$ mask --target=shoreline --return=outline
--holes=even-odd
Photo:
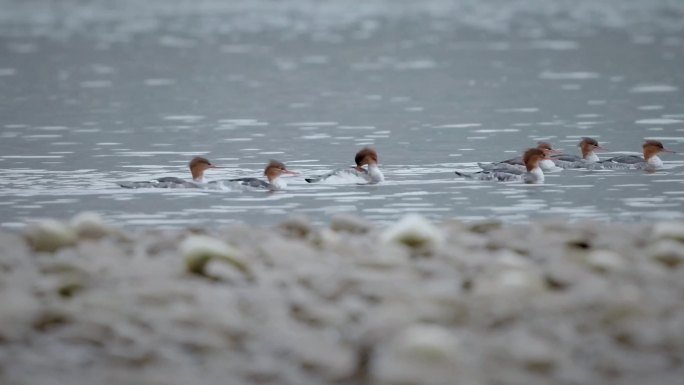
[[[679,384],[684,368],[684,221],[623,224],[538,222],[522,225],[493,222],[465,223],[453,219],[436,224],[412,214],[389,226],[377,226],[359,217],[344,214],[332,218],[328,226],[315,226],[304,218],[291,218],[273,227],[231,226],[213,231],[195,229],[127,231],[106,225],[96,213],[81,213],[68,222],[44,220],[27,227],[22,234],[0,230],[0,382],[7,385],[60,383],[175,384],[197,383],[206,384],[528,384],[557,383]]]

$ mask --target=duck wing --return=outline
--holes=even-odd
[[[556,161],[571,162],[576,162],[584,160],[580,157],[576,155],[566,154],[562,154],[560,155],[554,155],[550,158],[555,162]]]
[[[271,184],[260,179],[256,178],[237,178],[235,179],[229,179],[228,182],[237,183],[243,186],[260,189],[271,189]]]
[[[608,163],[606,162],[615,163],[632,164],[636,164],[644,162],[644,160],[641,156],[633,155],[620,155],[622,156],[618,156],[601,161],[598,163]]]
[[[180,178],[174,177],[162,177],[164,178],[159,178],[153,181],[129,181],[117,182],[118,185],[123,188],[133,189],[142,188],[197,188],[200,186],[196,183],[191,181],[187,181]]]
[[[492,170],[501,168],[505,168],[509,166],[516,167],[525,167],[521,156],[513,158],[497,162],[487,163],[478,163],[478,166],[484,170]]]
[[[505,171],[509,170],[515,173],[516,172],[521,171],[525,169],[524,165],[520,164],[521,165],[510,163],[492,163],[488,164],[479,163],[477,165],[485,171]]]
[[[316,177],[306,178],[305,177],[305,181],[309,183],[315,183],[320,182],[332,177],[341,177],[348,176],[357,177],[365,180],[370,181],[370,177],[368,171],[364,169],[360,171],[355,168],[351,167],[352,168],[342,168],[336,169],[325,174]]]
[[[455,171],[456,175],[467,178],[471,179],[484,180],[492,180],[505,182],[506,181],[512,181],[519,180],[526,172],[525,170],[517,168],[510,165],[506,168],[498,168],[490,170],[485,170],[473,173],[464,173],[459,171]]]

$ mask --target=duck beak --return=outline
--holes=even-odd
[[[210,167],[207,168],[214,168],[219,169],[224,167],[213,165],[214,164],[208,166]]]
[[[678,152],[675,152],[675,151],[664,148],[660,151],[667,153],[677,154],[676,153]]]
[[[288,170],[283,170],[282,173],[282,175],[290,176],[294,176],[301,175],[297,172]]]
[[[564,151],[556,149],[551,149],[546,152],[547,156],[549,155],[560,154]]]
[[[597,151],[607,151],[607,149],[601,146],[596,146],[594,150]]]

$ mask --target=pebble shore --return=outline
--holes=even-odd
[[[241,225],[215,230],[200,229],[127,231],[107,224],[95,213],[81,213],[68,222],[40,220],[19,233],[0,233],[0,383],[6,385],[85,384],[189,384],[388,385],[681,384],[684,377],[684,222],[624,224],[545,222],[517,225],[495,222],[466,223],[455,220],[435,224],[413,214],[387,227],[379,227],[359,217],[344,214],[332,218],[328,227],[313,226],[306,218],[295,217],[270,228]]]

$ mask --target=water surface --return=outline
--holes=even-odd
[[[430,1],[419,4],[376,1],[353,7],[347,1],[231,2],[172,0],[137,7],[131,2],[83,2],[9,1],[0,26],[0,227],[14,228],[27,219],[46,216],[64,218],[84,210],[94,210],[119,223],[138,226],[213,226],[237,222],[269,224],[295,213],[324,223],[333,213],[353,212],[379,222],[390,222],[407,212],[418,212],[434,219],[457,217],[467,220],[494,218],[518,223],[540,217],[629,221],[684,217],[684,157],[665,154],[666,169],[651,174],[637,171],[565,171],[548,175],[545,186],[466,181],[455,177],[453,170],[476,170],[476,162],[512,157],[542,138],[573,154],[580,136],[594,136],[613,153],[638,152],[644,138],[660,139],[673,150],[684,152],[684,39],[682,33],[684,6],[663,1],[582,1],[568,6],[558,2]],[[287,192],[120,189],[115,181],[186,175],[188,159],[202,154],[226,169],[210,171],[209,179],[260,175],[267,160],[277,158],[304,176],[290,179]],[[302,178],[352,163],[354,153],[365,144],[377,147],[387,182],[371,186],[308,185]]]

